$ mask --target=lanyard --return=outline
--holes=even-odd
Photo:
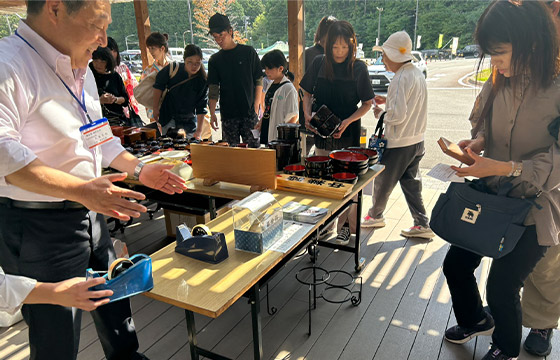
[[[82,90],[82,98],[81,102],[78,98],[64,81],[54,70],[53,71],[65,87],[70,94],[78,103],[85,114],[89,123],[93,123],[87,111],[87,109],[85,103],[85,93],[83,87]],[[15,34],[15,35],[19,37],[21,39],[32,49],[44,60],[44,59],[36,49],[25,39],[20,35],[19,34],[16,29]]]

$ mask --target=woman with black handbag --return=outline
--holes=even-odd
[[[476,101],[470,120],[474,123],[482,121],[481,130],[473,135],[474,140],[464,140],[459,143],[475,161],[473,165],[466,167],[452,167],[459,176],[470,176],[482,179],[489,190],[495,193],[507,183],[514,184],[509,196],[515,198],[531,198],[535,202],[524,222],[525,230],[511,252],[493,260],[488,278],[486,293],[491,315],[484,311],[474,275],[483,255],[452,245],[445,259],[443,268],[449,287],[458,324],[446,330],[445,339],[453,343],[462,344],[479,335],[492,335],[492,346],[483,359],[514,359],[519,355],[522,330],[521,321],[520,291],[524,281],[549,247],[559,244],[560,222],[560,146],[557,127],[553,125],[560,121],[560,77],[559,45],[551,14],[540,1],[493,1],[478,20],[475,37],[484,54],[490,55],[493,72]],[[483,111],[484,105],[488,100],[491,111]],[[484,149],[484,156],[478,155]]]
[[[345,21],[336,21],[329,27],[324,56],[316,56],[300,82],[300,86],[304,91],[303,103],[306,127],[315,132],[310,125],[312,113],[318,110],[322,105],[326,105],[342,122],[337,131],[330,137],[324,138],[315,134],[315,155],[328,155],[331,151],[353,146],[360,146],[361,117],[365,115],[372,106],[374,94],[366,63],[356,59],[357,42],[354,30],[351,24]],[[342,214],[339,218],[339,235],[336,240],[342,244],[348,244],[351,232],[355,232],[356,206],[352,205],[349,212]]]

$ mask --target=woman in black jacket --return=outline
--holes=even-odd
[[[109,49],[100,47],[93,52],[90,67],[95,78],[102,107],[103,116],[107,118],[111,125],[118,125],[125,124],[131,126],[135,126],[139,124],[129,124],[129,119],[124,115],[123,107],[129,106],[129,98],[125,87],[121,77],[118,73],[114,72],[115,65],[115,61]]]

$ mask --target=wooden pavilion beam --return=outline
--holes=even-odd
[[[146,39],[151,32],[149,13],[148,9],[147,0],[133,0],[137,29],[137,33],[139,41],[139,45],[141,53],[142,67],[145,68],[153,62],[153,60],[147,49],[146,43]]]
[[[304,56],[305,44],[304,21],[304,0],[287,0],[288,12],[288,34],[289,56],[289,66],[290,70],[294,75],[294,86],[299,90],[299,84],[304,72]]]

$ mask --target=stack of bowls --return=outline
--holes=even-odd
[[[311,156],[305,158],[305,172],[307,177],[315,178],[330,179],[332,172],[332,168],[330,158],[327,156]]]
[[[349,147],[344,150],[348,150],[365,154],[369,157],[369,165],[375,165],[378,161],[378,154],[377,150],[369,148],[353,147]]]
[[[284,167],[284,173],[287,174],[300,176],[304,176],[305,174],[305,169],[306,169],[304,165],[296,164],[294,165],[288,165]]]
[[[333,180],[336,181],[345,183],[354,184],[357,182],[358,178],[356,174],[344,172],[339,172],[341,173],[334,173],[332,176]]]
[[[333,169],[333,173],[344,173],[342,172],[352,173],[358,176],[365,174],[368,170],[369,166],[369,157],[364,154],[347,150],[337,150],[332,152],[328,155],[332,162]]]
[[[300,133],[299,132],[300,125],[293,123],[286,123],[277,125],[277,141],[290,144],[291,148],[290,152],[291,152],[289,164],[293,164],[300,163],[301,161]]]
[[[270,141],[268,144],[268,148],[276,150],[276,156],[277,170],[283,170],[285,166],[291,164],[291,154],[292,144],[279,141]]]

